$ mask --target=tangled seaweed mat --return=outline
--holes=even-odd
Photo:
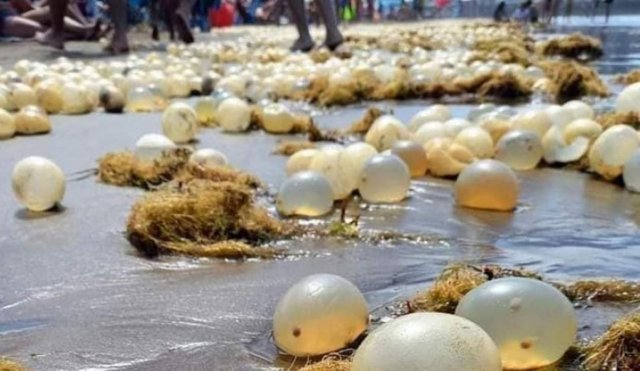
[[[624,317],[617,321],[599,338],[586,346],[583,351],[585,355],[583,361],[583,367],[588,371],[611,370],[630,371],[640,369],[640,312],[634,312]]]
[[[3,358],[0,358],[0,371],[27,371],[27,369],[20,364],[11,360]]]
[[[631,71],[626,74],[617,76],[618,77],[614,80],[617,82],[622,84],[629,85],[639,82],[640,82],[640,69],[636,69]]]
[[[603,97],[609,95],[609,91],[604,82],[599,76],[596,71],[589,67],[572,61],[564,61],[546,60],[538,63],[538,65],[545,73],[551,81],[549,89],[549,93],[554,96],[557,103],[564,103],[571,100],[578,99],[584,96],[598,96]]]
[[[557,37],[538,43],[536,47],[539,53],[545,55],[557,55],[569,58],[578,59],[595,59],[603,55],[602,43],[597,39],[578,32],[570,35]]]
[[[351,368],[351,362],[346,360],[325,359],[320,362],[303,367],[298,371],[349,371]]]
[[[631,112],[629,113],[620,113],[611,112],[600,115],[595,120],[605,129],[611,126],[621,124],[628,125],[632,127],[637,130],[640,129],[640,113]]]

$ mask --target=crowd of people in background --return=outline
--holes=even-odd
[[[66,40],[97,40],[108,34],[112,35],[107,50],[116,53],[128,52],[127,27],[133,24],[146,23],[151,26],[153,39],[158,40],[162,29],[166,29],[171,40],[178,38],[187,44],[193,41],[192,27],[204,28],[237,24],[271,23],[282,24],[292,19],[302,37],[292,49],[306,50],[313,46],[300,18],[319,24],[328,22],[327,45],[333,47],[342,41],[328,13],[335,13],[336,20],[351,21],[406,20],[441,17],[472,17],[480,14],[469,14],[468,7],[477,5],[478,0],[0,0],[0,37],[33,38],[46,45],[62,49]],[[560,16],[563,8],[565,17],[573,15],[574,1],[591,2],[591,17],[601,12],[603,7],[607,22],[613,0],[524,0],[518,4],[499,0],[492,17],[497,21],[540,22],[550,23]]]

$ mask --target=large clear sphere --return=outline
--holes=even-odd
[[[224,130],[230,132],[239,132],[246,131],[250,125],[251,113],[251,109],[247,103],[243,100],[235,97],[230,97],[223,100],[218,107],[216,117],[219,123]]]
[[[455,142],[464,146],[470,150],[476,158],[487,158],[493,156],[494,148],[493,140],[488,132],[481,128],[476,126],[472,126],[464,129],[458,133],[455,138]]]
[[[300,357],[321,355],[339,350],[348,346],[367,329],[369,318],[367,304],[364,297],[357,287],[347,280],[339,276],[328,274],[316,274],[304,278],[291,287],[279,301],[275,310],[273,322],[273,335],[277,346],[289,354]]]
[[[427,164],[426,154],[423,146],[415,142],[403,140],[395,143],[391,149],[391,153],[404,161],[407,166],[412,177],[418,177],[426,174]]]
[[[189,161],[195,164],[206,167],[214,167],[227,166],[228,162],[227,157],[221,152],[217,150],[205,148],[206,149],[200,149],[191,154]]]
[[[20,203],[30,210],[35,211],[44,211],[50,209],[63,199],[65,191],[66,182],[63,171],[54,163],[48,159],[36,156],[31,156],[20,161],[14,166],[12,177],[12,186],[15,194]]]
[[[195,110],[186,103],[177,102],[170,105],[164,112],[162,118],[162,128],[165,135],[175,143],[187,143],[195,138],[196,134],[198,133],[199,127]]]
[[[161,157],[164,152],[176,148],[175,143],[165,136],[158,134],[146,134],[139,138],[136,144],[135,155],[137,160],[142,161],[153,161]]]
[[[490,281],[474,289],[464,296],[457,306],[456,315],[464,317],[477,324],[489,334],[500,350],[503,367],[510,370],[528,370],[546,366],[558,361],[575,341],[577,330],[577,322],[573,305],[561,292],[554,287],[542,281],[526,278],[504,278]]]
[[[464,318],[445,313],[414,313],[397,318],[373,331],[364,341],[357,350],[353,362],[352,371],[501,371],[502,369],[499,350],[488,334],[476,324]]]
[[[513,171],[506,165],[496,160],[485,159],[473,163],[463,169],[457,179],[455,185],[455,195],[456,201],[459,205],[472,208],[503,211],[510,211],[515,209],[518,201],[519,187],[517,178]]]
[[[378,154],[377,150],[372,146],[363,142],[358,142],[345,147],[339,159],[339,163],[342,170],[346,175],[351,191],[353,191],[357,189],[361,173],[367,161]]]
[[[61,111],[63,107],[63,103],[62,90],[56,82],[48,81],[38,84],[35,91],[37,99],[38,105],[45,109],[48,113],[53,114],[57,113]]]
[[[127,95],[127,102],[126,106],[128,111],[133,112],[153,112],[155,109],[155,97],[148,88],[144,87],[135,87],[137,88],[130,89]]]
[[[333,192],[330,184],[324,176],[316,172],[310,171],[302,171],[296,173],[290,177],[281,185],[276,202],[276,207],[281,214],[288,216],[294,215],[312,217],[320,216],[328,213],[332,210],[333,204]]]
[[[411,135],[409,131],[399,120],[392,116],[386,115],[378,118],[372,125],[365,136],[365,141],[374,147],[379,151],[383,151],[389,149],[397,141],[410,139]]]
[[[637,82],[626,87],[618,96],[616,100],[616,106],[615,104],[616,113],[621,113],[640,112],[640,82]]]
[[[395,156],[376,155],[367,161],[362,171],[358,188],[361,196],[368,202],[383,203],[388,203],[401,201],[406,197],[409,190],[410,182],[410,174],[407,165],[399,158]]]
[[[279,134],[290,132],[294,126],[295,118],[288,108],[282,104],[278,103],[273,103],[266,106],[262,109],[262,121],[263,127],[267,132]]]
[[[199,123],[203,125],[209,125],[215,123],[215,115],[217,104],[215,100],[211,97],[203,97],[198,100],[195,105],[194,109]]]
[[[578,100],[574,100],[566,103],[562,106],[566,109],[572,114],[573,120],[584,119],[593,119],[595,115],[593,108],[588,104]]]
[[[527,170],[535,168],[542,158],[543,154],[542,142],[540,138],[536,133],[525,131],[511,131],[502,137],[496,146],[495,159],[509,165],[512,169],[519,170]]]
[[[295,153],[287,160],[286,169],[286,175],[290,176],[300,171],[309,170],[310,164],[313,159],[320,151],[317,149],[310,148],[301,150]]]

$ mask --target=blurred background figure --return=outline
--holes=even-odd
[[[507,15],[506,5],[505,1],[500,1],[494,12],[493,17],[494,21],[497,22],[504,22],[509,20],[508,13]]]
[[[290,48],[293,51],[298,51],[307,52],[314,48],[314,42],[310,34],[306,8],[304,0],[288,0],[288,2],[292,17],[297,29],[299,37]],[[326,35],[324,45],[331,50],[335,50],[343,41],[343,37],[338,28],[338,20],[334,2],[333,0],[315,0],[317,6],[326,30]]]
[[[592,19],[594,18],[598,11],[599,6],[601,2],[604,2],[605,8],[605,21],[607,24],[609,19],[611,7],[613,0],[602,0],[604,1],[598,0],[594,0],[594,2],[592,14]]]

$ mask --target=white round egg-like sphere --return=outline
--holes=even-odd
[[[427,122],[420,126],[420,127],[415,133],[414,139],[418,142],[424,144],[433,139],[443,137],[447,137],[448,135],[443,123],[434,121],[430,122]]]
[[[345,147],[339,159],[341,169],[347,176],[350,188],[353,191],[357,189],[358,184],[362,170],[368,160],[378,154],[377,150],[370,144],[362,142],[358,142]]]
[[[398,202],[406,198],[410,185],[410,174],[409,169],[403,160],[394,155],[390,156],[382,155],[376,155],[367,161],[361,173],[358,188],[359,192],[363,199],[369,202],[380,203],[387,203]]]
[[[184,75],[180,74],[173,74],[168,77],[169,85],[169,96],[174,97],[188,97],[191,93],[191,88],[188,79]]]
[[[590,142],[594,142],[602,132],[602,126],[593,120],[586,118],[582,118],[573,121],[568,125],[564,128],[563,133],[566,143],[571,143],[578,137],[582,136],[588,138]]]
[[[62,113],[74,115],[75,114],[83,114],[88,113],[91,109],[91,104],[89,100],[89,92],[82,84],[78,84],[67,82],[62,88],[62,98],[63,100]]]
[[[228,162],[227,157],[221,152],[217,150],[213,149],[206,148],[204,149],[200,149],[196,151],[190,155],[189,161],[195,164],[205,167],[214,167],[227,166]]]
[[[38,84],[35,89],[38,105],[44,109],[50,114],[54,114],[59,112],[62,110],[64,102],[63,101],[62,91],[58,84],[54,81],[49,80]]]
[[[356,371],[458,371],[502,371],[499,349],[488,334],[477,325],[467,319],[449,314],[448,313],[413,313],[397,318],[373,331],[364,341],[356,351],[351,370]]]
[[[481,158],[488,158],[492,156],[494,151],[494,143],[489,133],[483,129],[477,126],[473,126],[464,129],[458,133],[455,138],[455,142],[464,146],[470,150],[474,155],[474,157]]]
[[[428,172],[435,176],[455,176],[470,163],[476,160],[472,153],[465,147],[459,144],[455,143],[449,138],[436,138],[424,144],[424,148],[427,158],[427,164]]]
[[[472,127],[472,123],[465,119],[458,118],[454,118],[449,120],[444,123],[446,133],[449,137],[454,138],[461,132],[465,129]]]
[[[389,149],[397,141],[410,139],[411,135],[409,131],[399,120],[392,116],[388,115],[384,115],[375,120],[365,136],[365,141],[374,147],[379,151],[383,151]]]
[[[11,114],[4,110],[5,109],[0,108],[0,140],[5,139],[11,138],[15,135],[16,131],[16,127],[15,123],[14,118]]]
[[[640,193],[640,150],[636,150],[636,151],[625,163],[623,169],[623,179],[625,187],[629,190],[633,192]]]
[[[14,121],[16,133],[26,135],[44,134],[51,131],[51,123],[46,113],[40,107],[33,105],[22,107],[22,109],[14,115]]]
[[[553,126],[557,127],[562,130],[570,123],[575,119],[573,112],[568,108],[564,106],[555,105],[551,105],[545,110],[550,119]]]
[[[457,203],[462,206],[466,207],[490,210],[505,211],[511,211],[516,208],[518,200],[519,190],[518,180],[514,172],[507,165],[495,160],[486,159],[477,161],[464,168],[460,173],[455,184],[455,198]]]
[[[366,330],[369,320],[368,310],[366,300],[357,287],[347,280],[339,276],[328,274],[315,274],[304,278],[291,287],[279,301],[275,310],[273,322],[273,334],[276,345],[288,354],[301,357],[321,355],[339,350],[349,345]]]
[[[542,140],[544,154],[543,155],[545,162],[549,164],[558,163],[565,163],[577,161],[588,151],[589,145],[589,139],[582,136],[574,137],[571,142],[566,141],[562,133],[562,129],[555,126],[548,130]]]
[[[622,174],[622,167],[636,151],[640,144],[640,139],[635,131],[632,127],[625,125],[614,125],[605,130],[594,142],[589,152],[589,162],[591,169],[599,174],[606,179],[613,179]]]
[[[500,140],[502,136],[509,132],[512,128],[512,122],[506,117],[499,114],[491,113],[480,117],[477,122],[478,126],[482,128],[489,133],[494,143],[496,143]]]
[[[155,101],[155,97],[149,89],[145,87],[135,87],[137,88],[130,89],[127,94],[126,105],[127,110],[131,112],[153,112],[156,107]]]
[[[37,105],[37,98],[34,89],[27,85],[22,83],[17,83],[12,85],[10,91],[9,98],[14,106],[18,109],[22,108],[29,105]]]
[[[519,130],[531,131],[536,133],[542,138],[552,125],[552,122],[547,112],[543,110],[532,110],[514,116],[511,118],[512,128]]]
[[[427,164],[426,154],[423,146],[413,141],[407,140],[399,141],[394,144],[391,149],[391,154],[395,155],[404,161],[407,166],[412,177],[418,177],[426,174]]]
[[[595,115],[593,108],[585,102],[577,100],[573,100],[566,103],[562,106],[566,109],[572,114],[574,121],[580,119],[593,119]]]
[[[224,130],[230,132],[240,132],[245,131],[249,128],[251,117],[251,109],[245,101],[236,97],[228,97],[219,104],[216,115],[217,120]]]
[[[290,132],[293,128],[295,121],[294,115],[291,112],[285,105],[278,103],[271,103],[262,108],[262,123],[263,127],[267,132],[279,134]]]
[[[194,109],[199,123],[203,125],[209,125],[215,123],[216,120],[215,117],[217,106],[217,102],[211,97],[203,97],[198,100],[195,105]]]
[[[329,182],[333,191],[334,196],[334,200],[341,200],[346,198],[353,190],[353,178],[358,176],[343,166],[344,162],[341,159],[344,149],[338,146],[329,146],[321,149],[314,157],[309,165],[309,170],[318,172],[324,176]]]
[[[153,161],[161,157],[164,152],[176,148],[175,143],[165,136],[160,134],[146,134],[140,137],[136,143],[135,156],[138,161]]]
[[[615,107],[616,113],[622,114],[626,113],[635,112],[637,113],[640,112],[640,81],[630,85],[623,89],[623,91],[617,96]]]
[[[505,134],[499,141],[496,146],[495,159],[509,165],[512,169],[519,170],[527,170],[535,168],[543,157],[543,148],[541,139],[536,133],[516,130]]]
[[[12,184],[13,190],[18,200],[28,209],[32,211],[44,211],[50,209],[63,199],[65,191],[66,181],[63,172],[55,163],[48,159],[36,156],[32,156],[21,160],[14,166],[12,177]]]
[[[489,281],[477,287],[465,295],[459,303],[455,313],[474,322],[489,334],[500,350],[503,368],[511,370],[529,370],[546,366],[558,361],[575,341],[577,330],[576,316],[572,303],[557,289],[549,284],[536,279],[524,278],[503,278]]]
[[[472,108],[469,112],[467,116],[467,119],[472,122],[476,122],[481,116],[489,113],[495,110],[496,108],[495,104],[491,103],[484,103]]]
[[[162,118],[162,128],[165,135],[175,143],[187,143],[194,139],[198,132],[199,126],[195,110],[188,104],[180,102],[174,102],[164,112]]]
[[[410,120],[408,126],[411,131],[416,131],[424,124],[430,122],[444,122],[450,118],[450,114],[448,110],[443,109],[439,107],[432,106],[420,111],[413,116]]]
[[[298,215],[297,216],[315,217],[327,214],[332,210],[333,204],[333,192],[330,183],[322,174],[312,171],[302,171],[294,174],[290,177],[281,185],[276,202],[276,207],[279,213],[286,216]]]
[[[316,155],[320,152],[320,150],[312,148],[301,150],[295,153],[287,160],[286,167],[286,174],[289,176],[301,171],[309,170],[311,162]]]

